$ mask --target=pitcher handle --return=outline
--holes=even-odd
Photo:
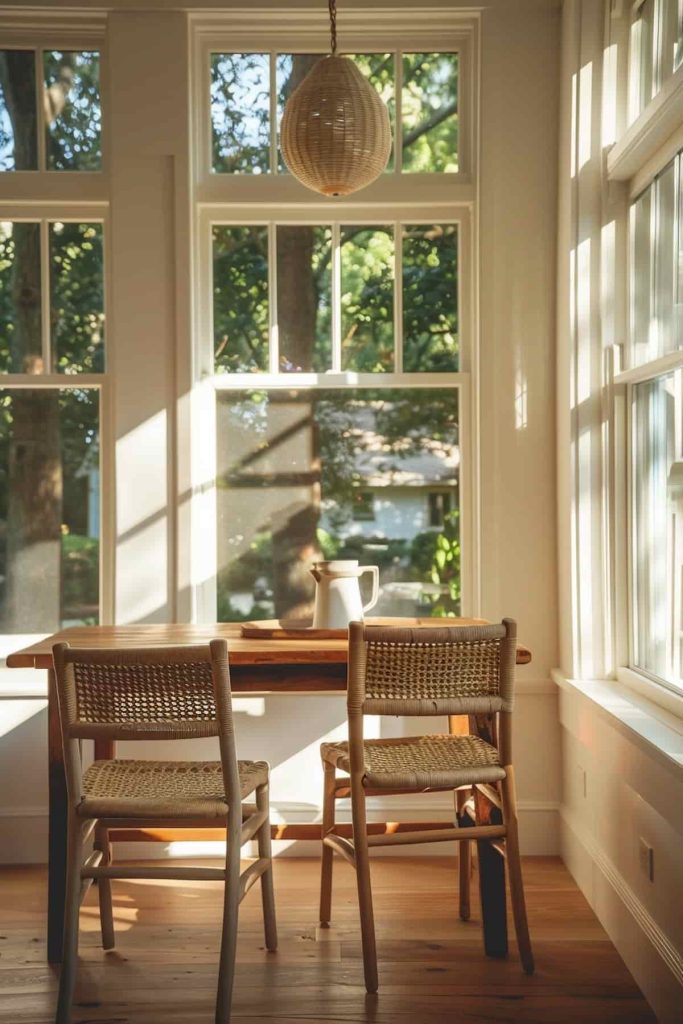
[[[378,601],[379,593],[379,568],[376,566],[367,566],[362,569],[362,573],[366,573],[369,572],[373,574],[372,594],[370,599],[367,604],[364,605],[362,609],[364,613],[374,607]]]

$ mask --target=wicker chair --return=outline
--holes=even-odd
[[[111,890],[111,878],[219,880],[225,883],[216,1019],[217,1024],[229,1022],[234,972],[239,903],[252,884],[261,876],[266,947],[274,952],[277,942],[273,889],[268,789],[269,765],[260,761],[236,761],[227,647],[224,640],[213,640],[209,646],[175,647],[118,651],[72,649],[62,642],[53,648],[68,790],[68,847],[63,961],[56,1018],[57,1024],[68,1024],[76,974],[80,903],[93,879],[98,879],[103,948],[114,948],[114,935]],[[227,831],[226,867],[138,866],[112,864],[108,835],[109,828],[168,825],[192,827],[200,819],[225,823]],[[97,760],[83,773],[79,748],[82,740],[172,740],[198,737],[219,737],[221,759],[218,763],[147,760]],[[259,857],[240,874],[240,846],[256,835]],[[84,857],[84,843],[95,833],[95,851]],[[242,803],[254,793],[256,803]]]
[[[378,991],[377,964],[369,862],[369,847],[451,840],[464,841],[468,850],[470,840],[495,842],[505,853],[513,914],[520,956],[526,973],[533,973],[534,966],[527,923],[519,852],[514,777],[511,761],[511,718],[516,647],[516,624],[507,618],[501,625],[410,628],[349,624],[348,720],[349,742],[322,743],[321,752],[325,774],[320,922],[324,926],[330,922],[333,854],[335,850],[356,868],[365,976],[367,992]],[[487,794],[502,811],[501,824],[471,824],[475,816],[459,815],[456,827],[368,835],[365,805],[366,795],[453,790],[466,797],[463,787],[476,790],[477,797]],[[363,718],[365,714],[401,716],[470,715],[470,728],[486,718],[491,731],[478,735],[437,735],[392,739],[363,740]],[[335,800],[351,792],[353,840],[335,834]],[[463,812],[464,800],[457,799],[457,807]],[[337,777],[337,769],[348,774]]]

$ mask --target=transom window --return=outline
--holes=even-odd
[[[212,170],[217,173],[265,174],[287,172],[279,148],[279,126],[287,99],[321,57],[320,53],[215,53],[211,53],[211,88]],[[348,55],[377,90],[389,109],[395,144],[387,171],[440,173],[458,171],[458,53],[356,53]]]

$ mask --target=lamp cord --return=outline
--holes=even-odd
[[[336,24],[336,0],[328,0],[328,5],[330,21],[331,43],[331,50],[332,56],[336,54],[337,45]]]

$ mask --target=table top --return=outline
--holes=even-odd
[[[288,665],[345,664],[348,659],[347,639],[258,639],[241,637],[239,623],[190,624],[180,623],[164,624],[148,624],[84,626],[71,627],[60,631],[36,643],[8,655],[6,661],[8,668],[26,668],[47,669],[52,667],[52,646],[59,642],[68,642],[72,647],[103,648],[125,648],[208,643],[213,638],[225,638],[228,642],[230,665]],[[481,619],[461,618],[435,619],[429,621],[434,626],[462,626],[486,623]],[[517,645],[517,665],[531,662],[531,653],[527,647]]]

